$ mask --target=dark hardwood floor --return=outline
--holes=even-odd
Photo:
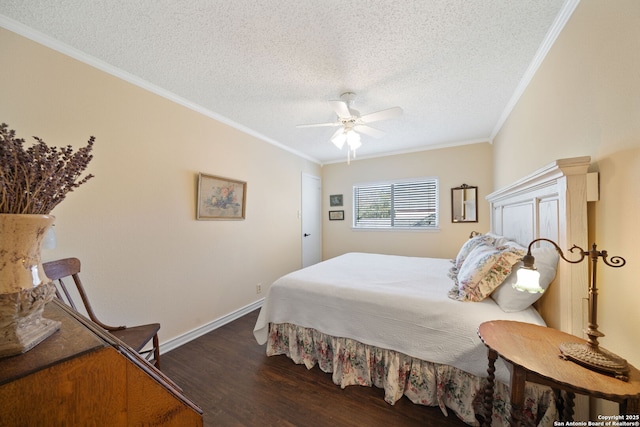
[[[331,381],[331,375],[321,371],[317,366],[310,370],[303,365],[297,365],[285,356],[266,357],[264,345],[257,345],[252,332],[259,312],[255,311],[241,318],[165,354],[161,358],[163,372],[184,389],[185,394],[199,405],[204,411],[204,425],[208,427],[239,426],[302,426],[306,427],[347,426],[467,426],[450,411],[446,418],[437,407],[427,407],[413,404],[405,396],[394,405],[385,403],[383,390],[373,387],[352,386],[342,389]]]

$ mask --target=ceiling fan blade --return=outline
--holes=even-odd
[[[296,125],[296,128],[300,128],[319,127],[333,127],[341,125],[339,122],[332,122],[328,123],[324,123],[310,124]]]
[[[364,115],[359,118],[362,123],[370,123],[376,121],[384,120],[400,116],[403,112],[402,108],[398,107],[391,108]]]
[[[339,129],[335,131],[335,133],[328,139],[332,140],[337,137],[341,134],[344,133],[344,129],[342,128]]]
[[[343,118],[350,118],[352,115],[347,104],[348,103],[346,103],[342,101],[337,101],[333,100],[335,101],[329,101],[330,104],[338,116],[338,117]]]
[[[354,128],[355,132],[356,131],[375,138],[380,138],[384,136],[385,132],[379,130],[366,125],[356,125]]]

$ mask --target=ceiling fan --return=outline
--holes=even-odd
[[[361,147],[360,133],[376,138],[382,137],[386,133],[367,125],[370,123],[396,117],[401,115],[403,111],[400,107],[395,107],[375,112],[361,116],[359,111],[353,109],[351,105],[355,99],[356,94],[352,92],[345,92],[340,96],[341,100],[333,100],[328,102],[337,114],[337,121],[333,122],[312,124],[298,125],[297,128],[318,127],[341,127],[331,136],[330,140],[340,149],[347,143],[348,147],[348,163],[350,160],[352,152],[354,159],[357,148]]]

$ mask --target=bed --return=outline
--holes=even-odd
[[[363,253],[348,253],[286,275],[272,283],[253,331],[258,343],[266,345],[267,355],[284,355],[309,368],[316,366],[332,375],[333,382],[344,388],[349,385],[375,386],[384,389],[385,399],[391,405],[404,395],[416,404],[439,406],[446,416],[451,411],[468,425],[478,425],[477,415],[482,414],[481,391],[487,376],[487,352],[477,335],[477,328],[483,321],[501,319],[543,324],[581,335],[583,318],[582,301],[587,270],[557,263],[557,254],[550,248],[535,248],[550,290],[539,301],[535,295],[518,293],[511,288],[517,265],[526,245],[538,236],[556,240],[561,247],[586,246],[586,175],[590,157],[559,160],[488,196],[491,212],[491,231],[473,237],[463,244],[455,259],[439,259]],[[552,425],[557,418],[553,394],[547,387],[526,384],[526,415],[539,426]],[[492,425],[508,425],[510,372],[500,359],[496,367],[496,384]]]

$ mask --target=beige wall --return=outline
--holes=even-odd
[[[590,241],[597,243],[599,249],[607,250],[610,256],[619,255],[627,259],[627,265],[618,269],[600,265],[598,269],[599,298],[598,303],[598,324],[605,337],[600,340],[602,346],[626,358],[636,367],[640,366],[640,285],[640,253],[638,249],[640,196],[640,29],[640,2],[633,0],[602,1],[598,0],[582,0],[511,115],[494,142],[495,184],[497,189],[521,175],[521,170],[532,171],[558,158],[588,155],[592,157],[592,171],[598,171],[600,180],[600,200],[590,204]],[[596,406],[595,412],[606,410]]]
[[[372,252],[399,255],[454,258],[462,244],[473,230],[485,232],[489,230],[489,206],[484,197],[493,190],[492,173],[492,146],[486,143],[426,151],[407,154],[352,161],[350,165],[343,163],[330,164],[323,166],[323,258],[329,258],[348,252]],[[354,184],[367,182],[421,177],[438,177],[439,185],[440,228],[436,231],[374,231],[352,230],[352,191]],[[478,186],[479,223],[451,223],[451,188],[459,186],[464,183]],[[343,208],[330,208],[329,203],[330,194],[344,194],[344,204]],[[328,221],[328,210],[345,209],[345,221]]]
[[[76,255],[83,261],[83,276],[97,311],[106,322],[118,323],[161,322],[160,340],[164,342],[252,303],[263,297],[270,283],[278,276],[301,267],[300,221],[297,217],[300,201],[302,172],[320,176],[319,166],[180,105],[0,28],[0,55],[5,61],[0,70],[0,118],[26,140],[35,134],[51,145],[84,145],[91,134],[96,137],[94,158],[88,170],[96,177],[72,193],[52,212],[56,217],[57,249],[44,251],[44,260]],[[247,216],[245,221],[195,221],[196,184],[198,171],[248,181]],[[256,294],[256,285],[263,283],[261,296]]]

